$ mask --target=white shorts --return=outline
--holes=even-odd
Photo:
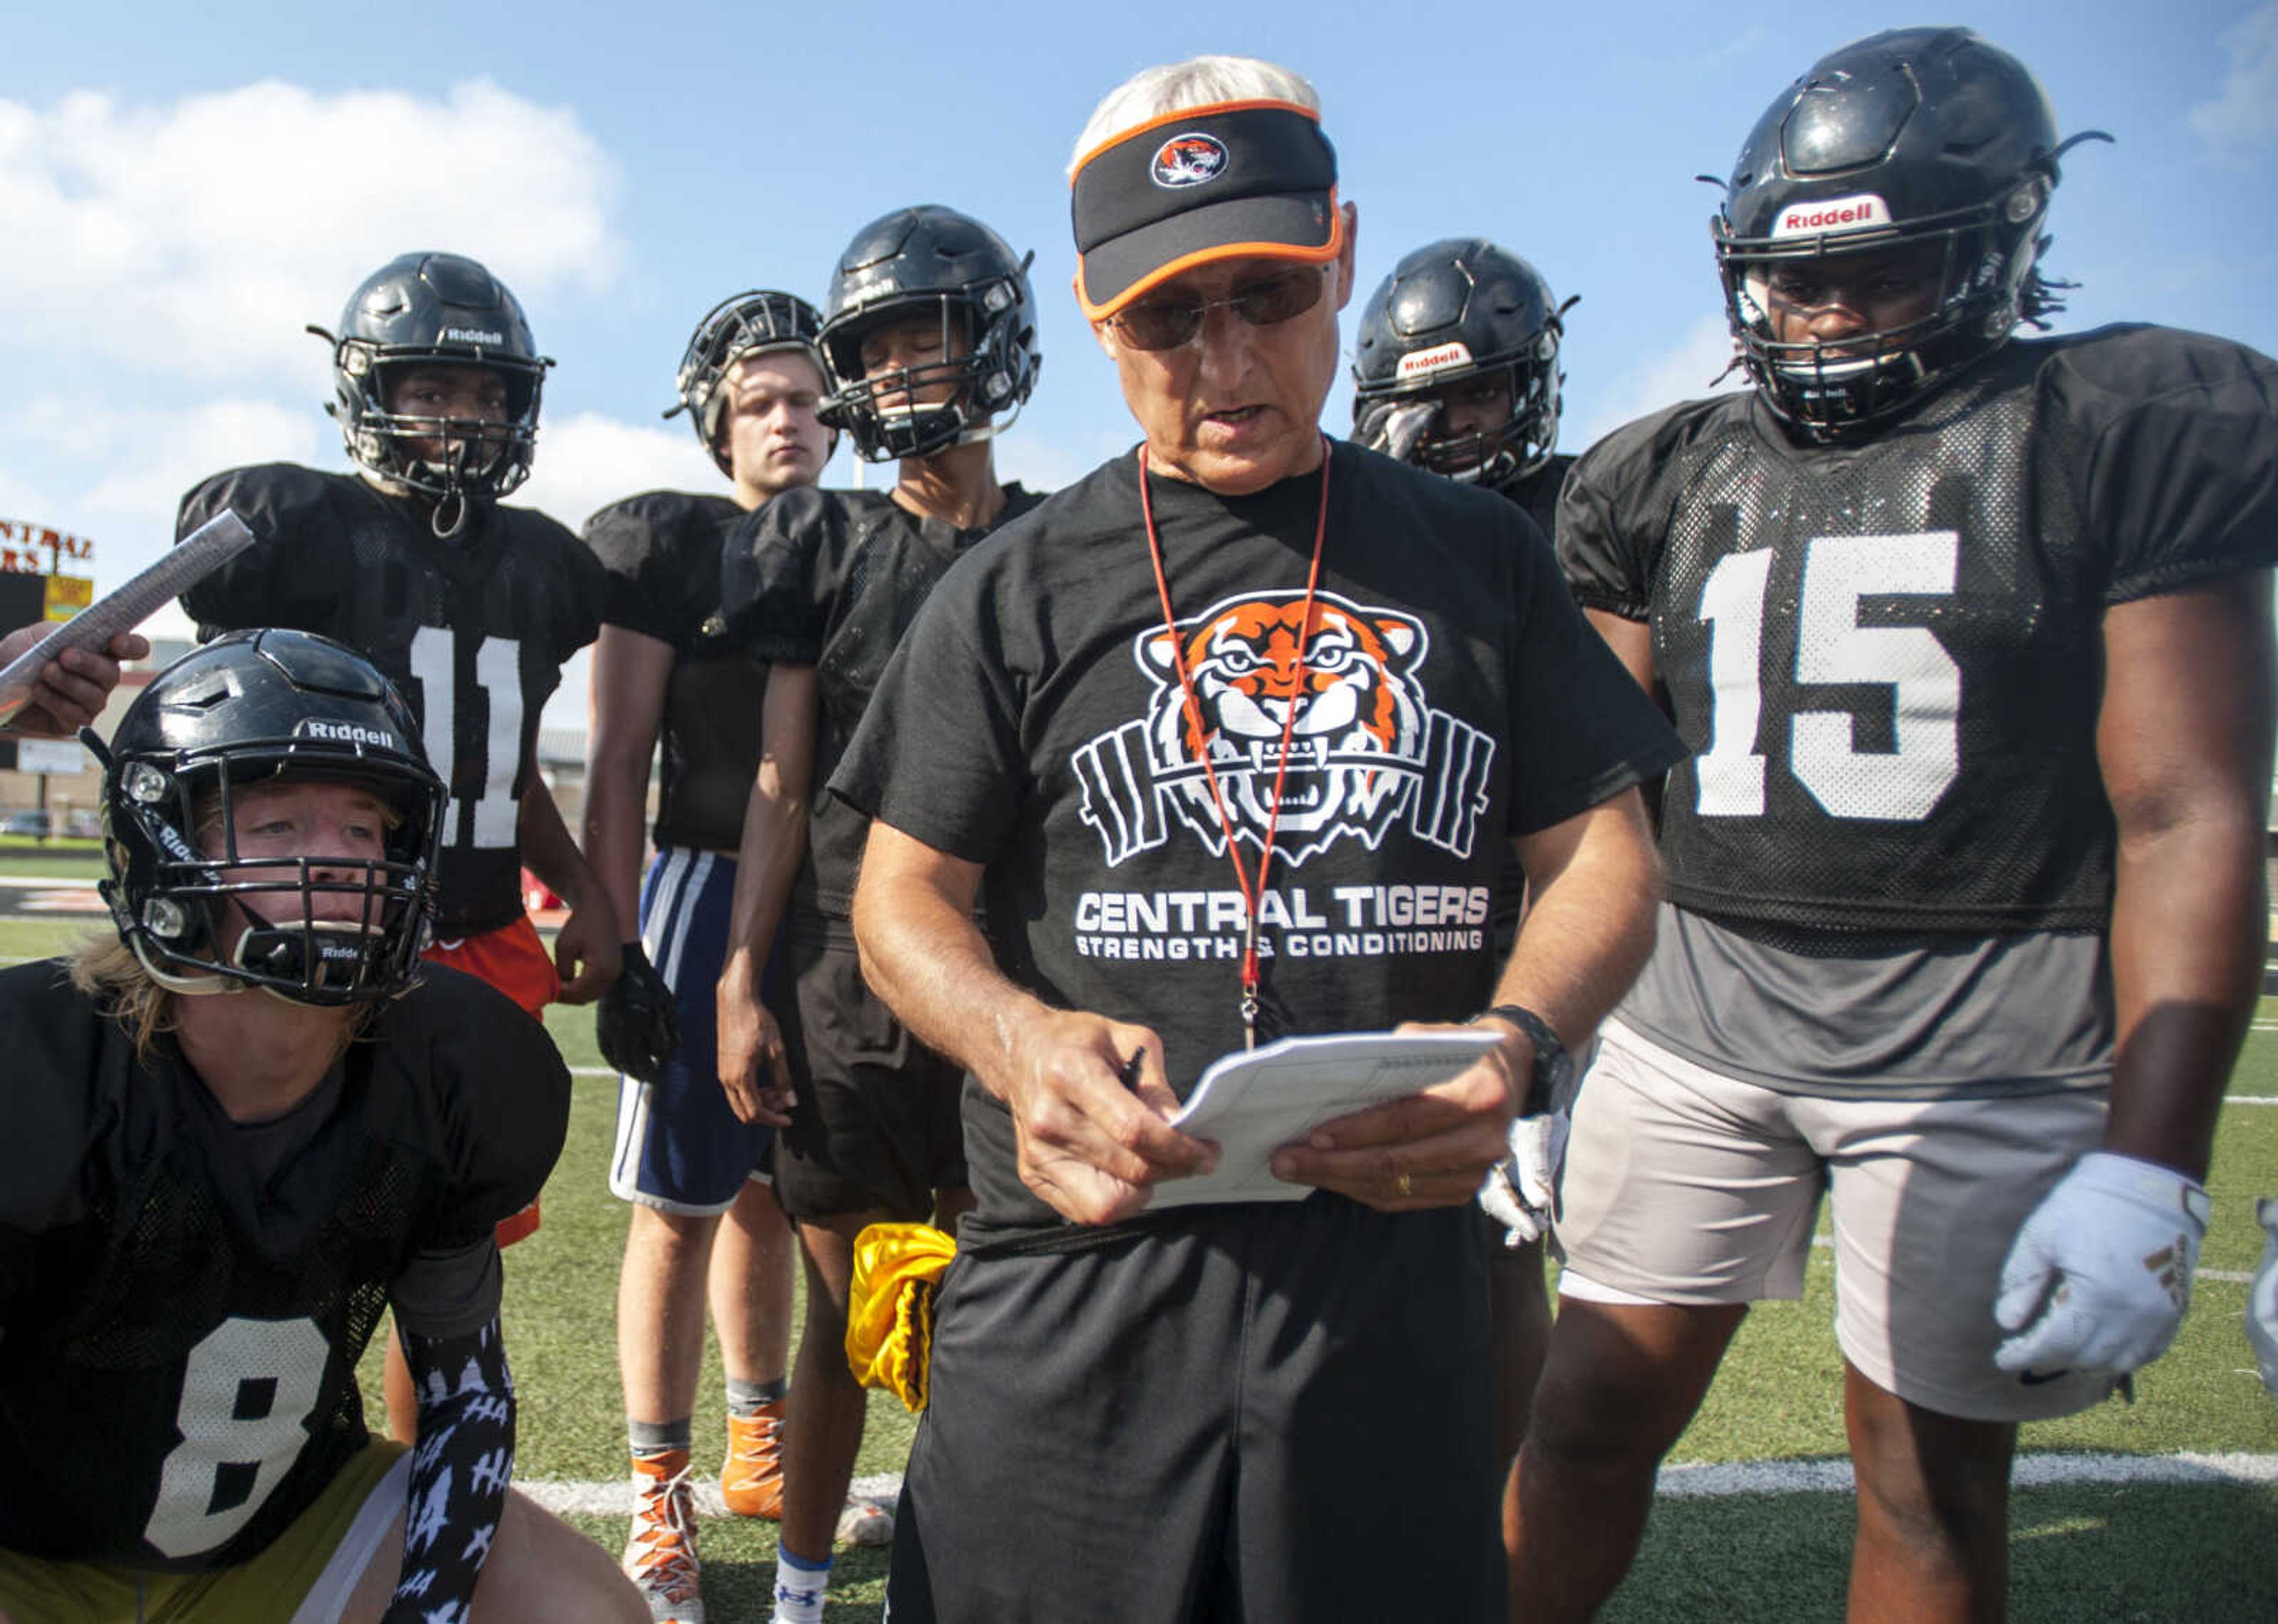
[[[2073,1414],[2109,1396],[2114,1377],[2068,1374],[2035,1381],[1998,1369],[1992,1357],[2002,1335],[1992,1314],[2000,1269],[2018,1228],[2079,1156],[2101,1143],[2108,1093],[2104,1087],[1968,1099],[1823,1098],[1781,1093],[1701,1067],[1610,1021],[1578,1097],[1563,1172],[1557,1234],[1568,1261],[1561,1293],[1581,1299],[1693,1306],[1800,1297],[1822,1190],[1831,1193],[1838,1343],[1847,1361],[1871,1381],[1914,1405],[1967,1420],[2020,1421]]]

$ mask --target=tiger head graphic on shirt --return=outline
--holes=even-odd
[[[1363,608],[1331,593],[1316,594],[1311,635],[1303,637],[1303,593],[1278,591],[1227,600],[1179,625],[1179,641],[1202,725],[1198,732],[1173,662],[1172,636],[1159,629],[1141,637],[1135,652],[1155,684],[1147,715],[1147,737],[1158,780],[1173,783],[1176,809],[1215,850],[1222,850],[1224,832],[1208,778],[1197,766],[1206,751],[1237,839],[1263,848],[1278,775],[1283,781],[1275,847],[1295,863],[1346,833],[1376,847],[1422,762],[1428,705],[1416,675],[1427,641],[1422,623],[1403,614]],[[1284,728],[1288,733],[1287,772],[1281,771]]]

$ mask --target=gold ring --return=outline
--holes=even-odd
[[[1395,1187],[1399,1196],[1403,1199],[1410,1198],[1412,1194],[1410,1176],[1405,1171],[1402,1171],[1396,1177]]]

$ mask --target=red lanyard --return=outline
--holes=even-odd
[[[1151,509],[1146,446],[1139,448],[1141,507],[1173,661],[1184,695],[1184,715],[1208,784],[1245,903],[1245,940],[1241,968],[1242,992],[1239,1007],[1247,1048],[1255,1048],[1260,979],[1257,945],[1259,912],[1274,850],[1295,717],[1304,698],[1309,673],[1306,660],[1325,538],[1329,492],[1330,440],[1323,435],[1319,513],[1298,638],[1296,679],[1285,714],[1273,797],[1254,890],[1240,854],[1235,831],[1209,753],[1216,734],[1205,732],[1200,705],[1178,631],[1162,552]]]

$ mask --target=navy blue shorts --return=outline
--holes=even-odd
[[[659,850],[645,878],[640,901],[641,938],[646,955],[677,995],[681,1045],[654,1086],[621,1076],[615,1146],[609,1174],[610,1190],[622,1199],[684,1216],[722,1214],[733,1204],[749,1178],[766,1179],[772,1127],[742,1123],[735,1117],[716,1074],[715,987],[725,957],[737,861],[730,856],[681,847]],[[763,983],[762,998],[773,1002]]]

